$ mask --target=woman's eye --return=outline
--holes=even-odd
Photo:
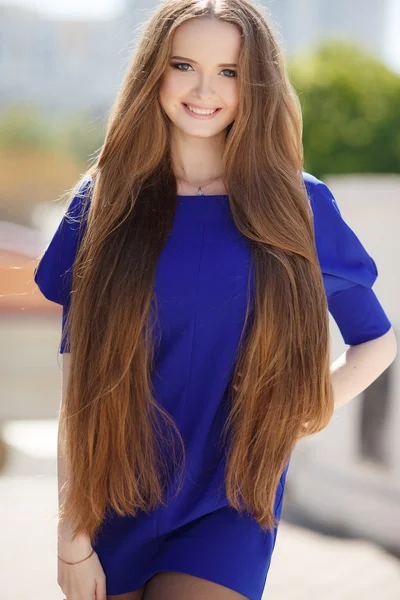
[[[189,67],[191,66],[187,63],[174,63],[176,64],[172,64],[172,67],[178,69],[178,70],[182,70],[184,71],[188,69],[180,69],[181,66],[189,66]]]
[[[186,63],[172,63],[172,67],[176,69],[182,71],[186,71],[190,69],[182,68],[180,67],[188,67],[192,68],[190,64]],[[229,69],[225,69],[221,72],[227,72],[229,73],[228,78],[235,77],[237,76],[237,72],[234,70]]]
[[[235,77],[237,76],[237,72],[233,70],[229,69],[224,69],[223,71],[224,71],[232,74],[227,77]]]

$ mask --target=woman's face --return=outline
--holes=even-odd
[[[170,61],[162,80],[160,91],[160,102],[163,109],[175,127],[188,135],[198,137],[211,137],[217,135],[235,120],[238,107],[237,63],[240,49],[241,37],[239,29],[234,25],[215,19],[203,17],[189,20],[178,27],[174,34]],[[187,105],[195,109],[219,109],[211,115],[198,115],[191,112]]]

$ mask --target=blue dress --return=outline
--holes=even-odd
[[[251,516],[240,515],[228,505],[223,485],[224,455],[218,448],[218,440],[226,415],[229,386],[235,363],[235,354],[244,322],[248,274],[253,279],[248,242],[236,228],[231,217],[228,195],[180,196],[171,233],[159,259],[155,283],[159,321],[162,333],[156,355],[154,381],[156,399],[174,416],[186,445],[187,463],[184,487],[176,498],[168,497],[168,505],[149,514],[141,513],[135,518],[114,516],[106,520],[95,548],[105,572],[108,594],[122,594],[139,588],[156,573],[162,571],[179,571],[209,580],[230,588],[252,600],[261,600],[278,530],[265,534]],[[389,331],[391,324],[372,288],[378,274],[375,263],[341,215],[334,198],[326,185],[311,175],[303,174],[313,212],[317,251],[330,310],[347,344],[355,345],[378,337]],[[80,213],[81,197],[75,196],[41,259],[34,278],[46,298],[63,305],[63,327],[69,306],[74,258],[79,244],[78,225],[73,219]],[[275,499],[275,515],[280,520],[288,465],[282,475]],[[68,340],[60,346],[60,352],[68,351]]]

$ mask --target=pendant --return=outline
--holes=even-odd
[[[201,188],[199,188],[196,194],[198,196],[205,195],[203,191],[202,192]]]

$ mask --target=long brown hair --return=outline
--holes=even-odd
[[[92,179],[87,226],[74,264],[73,293],[65,331],[71,338],[71,368],[67,392],[60,415],[61,436],[67,460],[68,478],[60,519],[74,523],[74,534],[85,533],[95,540],[108,507],[120,515],[136,515],[139,509],[148,512],[163,503],[163,491],[172,467],[184,473],[185,445],[174,420],[153,398],[152,377],[155,338],[151,323],[157,312],[153,289],[157,260],[173,224],[177,188],[171,165],[168,120],[158,101],[159,87],[169,59],[173,33],[180,24],[191,18],[209,16],[237,25],[242,34],[238,71],[240,105],[236,119],[227,129],[223,160],[226,187],[234,222],[250,245],[255,277],[255,292],[250,329],[242,336],[233,374],[231,404],[222,437],[229,439],[225,482],[228,501],[233,508],[250,512],[265,531],[278,523],[272,511],[278,483],[297,440],[324,429],[334,413],[330,368],[329,324],[327,303],[315,245],[313,217],[303,179],[302,124],[298,99],[289,81],[281,53],[264,14],[248,0],[166,0],[151,16],[131,61],[109,117],[104,143],[94,165],[84,174]],[[248,305],[244,333],[251,309]]]

